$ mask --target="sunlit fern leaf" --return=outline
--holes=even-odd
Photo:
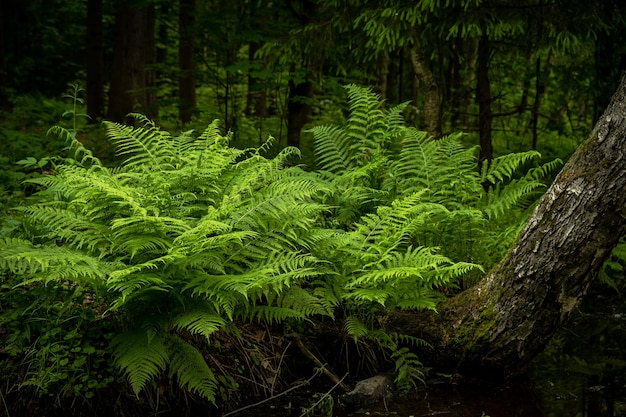
[[[348,144],[349,138],[345,133],[343,129],[337,126],[317,126],[308,130],[313,134],[315,142],[315,149],[318,166],[323,170],[335,173],[340,173],[354,167],[352,159],[348,153]]]
[[[508,154],[495,158],[490,161],[484,161],[481,170],[481,182],[489,182],[493,184],[509,179],[511,179],[518,169],[525,163],[540,156],[539,152],[532,150],[528,151]]]
[[[124,164],[125,169],[152,170],[158,170],[171,169],[175,154],[169,133],[160,130],[154,122],[137,113],[132,115],[143,125],[136,128],[112,122],[104,122],[108,137],[116,146],[117,154],[127,157]]]
[[[151,293],[166,293],[172,289],[171,283],[167,282],[166,277],[161,274],[146,272],[129,274],[125,276],[126,279],[121,280],[119,279],[114,281],[110,279],[108,285],[109,290],[119,292],[119,296],[114,299],[109,308],[111,311],[120,309],[125,305],[135,299],[140,299]]]
[[[120,334],[115,337],[112,342],[113,355],[116,364],[125,374],[135,394],[138,395],[148,382],[154,379],[157,375],[165,370],[170,359],[160,333],[149,335],[144,329],[139,329],[134,331]]]
[[[41,226],[41,232],[48,231],[50,237],[54,237],[60,239],[69,246],[79,249],[85,248],[92,253],[97,253],[98,249],[102,250],[112,243],[113,237],[109,228],[101,223],[94,221],[89,217],[72,209],[59,207],[49,204],[40,204],[36,205],[28,206],[17,208],[23,212],[27,213],[30,217],[29,221],[35,222]]]
[[[514,207],[525,206],[530,206],[532,203],[547,187],[543,180],[546,176],[555,170],[562,162],[558,159],[528,170],[520,179],[513,179],[505,183],[497,182],[494,188],[493,185],[484,198],[485,203],[483,209],[489,218],[497,218],[502,216]],[[531,152],[530,155],[521,154],[522,158],[518,163],[520,164],[524,162],[526,158],[535,158],[537,155]],[[515,161],[508,163],[510,169],[514,169]],[[503,172],[509,172],[505,168]],[[515,171],[511,171],[511,177]],[[499,178],[495,176],[491,178]]]
[[[180,385],[214,403],[218,382],[214,374],[207,364],[204,358],[197,348],[191,345],[176,335],[168,334],[165,342],[167,346],[170,359],[169,366],[169,374],[177,379]]]
[[[440,293],[433,291],[422,290],[422,291],[405,292],[401,294],[394,293],[395,297],[392,298],[393,305],[387,307],[393,307],[402,310],[435,310],[437,304],[444,300]]]
[[[332,310],[328,310],[318,298],[309,291],[299,286],[292,286],[281,294],[278,300],[278,305],[291,308],[302,313],[304,317],[321,316],[329,316]]]
[[[384,308],[387,304],[387,301],[392,298],[394,293],[392,289],[370,288],[350,288],[350,291],[343,296],[344,300],[352,300],[365,307],[371,307],[372,303]]]
[[[94,156],[92,152],[84,146],[81,142],[76,139],[76,133],[60,126],[54,126],[48,130],[47,135],[53,135],[64,140],[68,144],[68,148],[74,151],[74,159],[82,165],[92,169],[98,169],[102,167],[102,163],[98,158]]]
[[[186,330],[193,334],[199,334],[209,339],[210,335],[224,326],[226,322],[223,318],[212,311],[209,311],[205,308],[196,308],[178,315],[172,320],[172,327],[179,330]]]
[[[40,245],[34,246],[29,242],[19,239],[8,238],[0,241],[0,266],[24,276],[19,285],[24,286],[38,282],[45,283],[69,280],[89,284],[99,287],[107,274],[111,272],[111,265],[74,249],[52,245]]]
[[[288,307],[261,305],[257,305],[253,306],[248,306],[241,311],[242,317],[251,320],[257,320],[260,322],[266,322],[272,324],[283,322],[289,319],[302,320],[306,318],[305,312],[300,309],[297,309]]]
[[[383,134],[386,129],[384,114],[381,109],[382,105],[380,97],[368,88],[351,84],[346,87],[348,93],[349,111],[350,113],[346,128],[349,136],[352,138],[351,149],[354,156],[361,154],[366,150],[373,151],[377,148],[376,140],[378,136]]]

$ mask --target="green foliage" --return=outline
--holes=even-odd
[[[174,335],[197,334],[204,336],[206,345],[211,334],[222,328],[228,319],[255,319],[273,321],[304,318],[313,314],[330,314],[328,308],[304,288],[309,280],[319,275],[318,260],[307,254],[304,245],[314,237],[316,219],[327,207],[314,201],[314,197],[325,190],[299,168],[285,166],[297,150],[287,148],[271,161],[262,157],[259,149],[240,151],[228,147],[228,137],[221,136],[215,123],[196,137],[189,131],[176,138],[156,128],[152,122],[136,114],[140,126],[135,128],[107,122],[108,134],[125,160],[119,168],[107,168],[77,141],[69,131],[55,129],[72,142],[75,158],[55,166],[55,174],[29,180],[29,184],[42,188],[34,203],[21,208],[25,239],[5,239],[1,244],[0,266],[21,276],[21,285],[54,285],[68,280],[90,288],[105,299],[109,313],[121,314],[132,328],[117,336],[112,346],[117,365],[126,373],[136,393],[165,368],[189,389],[213,400],[217,378],[205,367],[199,367],[201,346],[196,350]]]
[[[229,146],[230,137],[220,134],[216,121],[198,135],[190,130],[175,136],[158,128],[154,122],[137,113],[135,128],[105,121],[107,133],[122,161],[114,168],[107,167],[77,139],[75,131],[57,127],[50,130],[67,141],[74,157],[51,160],[53,172],[27,180],[28,185],[41,190],[19,209],[18,223],[12,235],[0,240],[0,269],[15,281],[7,288],[30,289],[52,300],[58,295],[48,289],[64,286],[92,294],[99,308],[84,308],[92,314],[86,322],[115,330],[108,351],[136,394],[166,374],[184,388],[215,403],[230,375],[220,375],[208,365],[205,355],[219,332],[237,331],[237,323],[256,321],[272,324],[306,320],[315,316],[344,317],[347,334],[368,340],[388,351],[396,364],[397,384],[405,390],[421,378],[419,361],[410,346],[425,344],[418,339],[363,325],[393,309],[435,309],[442,292],[470,276],[480,274],[502,249],[501,236],[521,224],[523,216],[510,214],[530,198],[551,166],[537,167],[520,176],[517,169],[537,155],[529,153],[500,158],[478,173],[475,149],[461,147],[458,134],[434,142],[418,131],[402,124],[403,105],[382,110],[379,98],[367,89],[349,85],[350,114],[346,125],[314,128],[322,170],[309,172],[294,164],[299,150],[287,147],[272,158],[263,157],[272,140],[258,148],[238,150]],[[85,340],[80,346],[94,346],[89,337]],[[48,369],[45,360],[38,369]]]
[[[412,336],[396,333],[392,333],[379,328],[373,330],[356,316],[348,316],[344,321],[344,329],[348,336],[352,337],[356,341],[362,339],[372,341],[382,347],[391,352],[391,358],[395,363],[395,370],[396,376],[395,380],[397,388],[403,391],[407,391],[412,388],[415,388],[418,382],[423,382],[422,364],[419,360],[417,355],[412,351],[412,348],[423,347],[428,345],[424,340]]]
[[[451,259],[479,264],[486,268],[491,267],[509,247],[528,213],[527,209],[545,187],[544,178],[560,164],[559,160],[519,172],[540,156],[534,151],[505,155],[477,170],[477,147],[462,146],[460,134],[450,135],[436,141],[431,140],[426,133],[404,125],[401,116],[402,106],[383,111],[378,97],[368,88],[348,86],[351,112],[345,126],[321,126],[311,129],[316,142],[322,173],[338,192],[325,201],[333,207],[335,218],[341,228],[352,229],[343,239],[353,236],[359,230],[368,240],[367,251],[375,250],[389,257],[387,251],[401,249],[404,257],[385,258],[385,270],[393,264],[399,268],[405,260],[415,266],[415,256],[433,253],[429,248],[438,247],[443,255]],[[371,267],[372,261],[362,243],[356,243],[349,259],[360,259],[354,263]],[[446,279],[465,274],[472,268],[459,263]],[[435,262],[430,265],[439,272],[439,264]]]
[[[108,345],[114,334],[114,327],[110,321],[101,320],[99,314],[104,308],[102,300],[86,287],[65,281],[52,283],[47,286],[14,286],[20,282],[15,278],[3,279],[0,288],[0,326],[3,330],[3,348],[7,356],[2,362],[6,375],[24,372],[21,383],[25,390],[30,387],[51,398],[74,397],[88,400],[94,396],[96,391],[117,381],[117,375],[111,363]]]

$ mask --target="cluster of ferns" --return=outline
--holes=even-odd
[[[342,321],[348,335],[377,341],[396,361],[398,385],[409,386],[419,375],[415,370],[420,363],[410,347],[423,341],[372,327],[372,318],[392,309],[433,309],[441,298],[440,289],[464,286],[499,259],[517,234],[532,203],[544,187],[542,180],[560,161],[537,165],[538,154],[533,151],[502,156],[478,168],[476,147],[463,147],[459,133],[434,141],[402,121],[405,104],[383,110],[379,98],[368,89],[348,85],[349,117],[343,126],[319,126],[310,130],[315,140],[317,163],[315,170],[297,165],[299,150],[288,147],[271,159],[263,155],[269,143],[259,148],[239,150],[231,147],[215,122],[199,135],[189,131],[175,137],[139,114],[134,127],[106,122],[109,139],[115,144],[122,164],[114,168],[106,167],[68,131],[56,127],[55,133],[67,136],[74,156],[57,162],[52,175],[44,175],[29,181],[40,189],[30,203],[15,210],[16,227],[0,241],[0,267],[18,288],[73,283],[83,289],[101,309],[94,325],[110,319],[124,322],[108,347],[118,368],[125,374],[136,394],[164,371],[186,389],[215,402],[220,380],[202,355],[216,331],[232,331],[236,323],[258,320],[273,324],[325,316]],[[205,348],[198,348],[198,337],[206,341]]]

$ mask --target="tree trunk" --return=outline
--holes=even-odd
[[[462,370],[511,377],[524,372],[532,359],[541,351],[558,328],[564,324],[598,274],[599,269],[626,230],[626,93],[625,77],[607,109],[589,136],[570,159],[542,199],[513,247],[501,263],[477,285],[440,305],[438,314],[413,315],[406,313],[397,313],[389,326],[423,337],[432,342],[437,360]]]
[[[248,78],[248,84],[246,102],[246,115],[253,115],[262,119],[266,118],[268,116],[267,105],[267,89],[266,82],[260,78],[253,75],[255,67],[252,65],[256,60],[255,55],[263,44],[259,42],[249,42],[249,55],[248,57],[252,67],[249,71]],[[264,64],[261,62],[257,71],[259,71],[263,68]]]
[[[379,93],[382,105],[384,106],[388,98],[388,94],[387,91],[388,87],[389,69],[389,56],[387,51],[383,51],[379,53],[378,64],[378,93]]]
[[[115,22],[115,42],[111,84],[109,95],[109,106],[107,116],[108,120],[131,123],[126,117],[129,112],[143,112],[154,118],[156,111],[155,81],[154,72],[150,67],[154,64],[155,55],[154,34],[154,19],[153,6],[147,7],[138,7],[132,6],[130,0],[121,0],[118,5]]]
[[[102,0],[88,0],[87,5],[87,72],[86,91],[87,95],[86,99],[87,111],[91,123],[95,123],[104,116],[105,109],[104,90],[104,48],[103,25],[102,19],[103,15],[102,4]]]
[[[479,161],[481,167],[484,160],[490,161],[493,157],[492,136],[492,128],[493,116],[491,108],[491,95],[489,73],[490,48],[489,41],[487,34],[483,33],[479,41],[478,48],[477,88],[476,96],[479,108],[479,115],[478,124],[480,148]]]
[[[180,0],[179,19],[179,68],[180,72],[178,86],[179,84],[179,118],[181,122],[186,123],[190,122],[196,106],[196,96],[194,70],[194,33],[196,7],[195,6],[195,0]]]
[[[442,137],[441,114],[441,108],[438,84],[434,75],[429,67],[426,57],[417,43],[410,51],[413,68],[416,75],[420,81],[420,85],[423,89],[425,98],[424,107],[424,122],[426,132],[435,139]]]
[[[11,104],[8,97],[6,86],[6,64],[5,60],[6,50],[5,37],[6,19],[5,12],[6,2],[1,2],[0,5],[0,110],[5,111],[11,111]]]
[[[462,90],[461,61],[463,50],[463,37],[457,36],[453,41],[451,45],[450,62],[448,71],[449,73],[449,93],[446,108],[449,108],[451,113],[450,120],[452,125],[455,129],[459,126],[461,118],[461,112],[466,110],[461,105],[461,101],[460,97]]]
[[[289,80],[289,93],[287,105],[287,146],[300,147],[300,140],[301,130],[310,119],[312,111],[313,84],[307,75],[305,80],[297,83],[293,78]],[[292,72],[295,71],[295,67],[292,67]]]

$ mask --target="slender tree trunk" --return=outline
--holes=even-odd
[[[401,51],[393,51],[389,58],[387,65],[388,73],[386,78],[387,82],[384,100],[388,101],[382,103],[383,107],[390,103],[397,103],[400,101],[399,96],[399,85],[401,77],[400,75],[401,67],[400,63],[402,59]]]
[[[533,150],[537,150],[538,132],[538,123],[539,109],[541,102],[541,98],[543,94],[543,85],[541,81],[541,58],[537,57],[536,61],[535,70],[536,75],[535,86],[535,97],[533,105],[531,110],[532,114],[531,120],[532,142],[531,146]]]
[[[172,79],[176,78],[177,68],[172,67],[168,61],[169,52],[173,47],[173,38],[170,33],[170,17],[174,11],[175,5],[169,2],[160,2],[156,10],[157,16],[155,20],[158,25],[155,34],[156,38],[155,51],[155,66],[156,87],[157,91],[171,91],[165,96],[160,96],[161,99],[173,100],[178,98],[176,96],[177,92],[170,88],[172,85]]]
[[[383,51],[379,53],[378,64],[378,92],[381,98],[381,102],[384,106],[386,101],[388,97],[388,93],[389,65],[389,56],[387,51]]]
[[[90,117],[90,122],[95,123],[104,116],[105,109],[104,82],[104,49],[102,0],[88,0],[87,5],[87,66],[86,97],[87,113]]]
[[[194,71],[195,67],[194,62],[194,44],[195,38],[194,34],[195,22],[196,4],[195,0],[180,0],[179,11],[179,68],[180,72],[178,85],[179,87],[179,118],[181,122],[186,123],[190,122],[196,107],[196,91]]]
[[[252,114],[262,119],[268,117],[267,104],[267,88],[264,82],[259,78],[252,75],[253,70],[250,70],[248,76],[248,83],[246,105],[246,114],[251,115]],[[249,42],[249,62],[254,64],[256,52],[261,48],[262,44],[258,42]]]
[[[468,87],[476,85],[478,54],[478,41],[475,37],[464,41],[464,52],[467,56],[466,63],[467,67],[466,72],[468,75],[465,84],[467,87],[462,89],[459,100],[460,114],[459,120],[460,126],[469,129],[472,122],[470,118],[470,110],[472,103],[472,99],[474,96],[474,87]]]
[[[452,49],[450,57],[449,74],[449,90],[448,107],[451,111],[451,115],[450,117],[452,126],[456,129],[460,123],[462,111],[466,111],[461,104],[462,81],[461,72],[461,61],[463,50],[463,38],[459,36],[454,39],[452,45]]]
[[[119,0],[115,21],[115,41],[112,76],[109,94],[109,106],[107,114],[107,118],[114,121],[130,123],[126,116],[128,113],[137,111],[146,113],[149,117],[154,117],[156,112],[155,80],[154,71],[151,67],[154,63],[155,56],[154,33],[154,17],[153,6],[147,7],[136,7],[128,0]]]
[[[491,106],[491,94],[489,74],[489,70],[490,48],[488,36],[484,33],[479,40],[478,49],[477,88],[476,96],[479,108],[479,115],[478,124],[480,148],[479,161],[479,166],[482,166],[483,161],[489,161],[493,158],[492,135],[492,128],[493,116]]]
[[[420,46],[417,41],[410,51],[413,68],[415,73],[420,81],[420,86],[424,93],[424,119],[425,129],[428,134],[436,139],[442,137],[441,112],[440,98],[438,85],[435,77],[430,68],[429,63]]]
[[[156,48],[156,41],[155,37],[156,25],[156,16],[154,3],[146,8],[146,25],[144,34],[145,50],[145,80],[146,84],[145,91],[146,102],[144,111],[147,116],[154,120],[158,120],[159,114],[157,95]]]
[[[5,36],[4,32],[6,27],[5,24],[5,12],[6,2],[0,2],[0,110],[9,111],[11,110],[11,104],[8,97],[6,87],[6,68],[5,55],[6,53]]]
[[[500,264],[486,275],[479,284],[438,306],[439,314],[420,314],[398,313],[389,324],[402,331],[423,337],[433,343],[436,359],[463,371],[490,373],[505,377],[515,376],[525,371],[531,360],[541,351],[557,329],[565,323],[597,276],[600,268],[622,236],[626,233],[626,127],[626,77],[611,102],[589,136],[572,156],[540,202],[515,244]]]
[[[312,111],[313,83],[307,76],[305,81],[296,83],[293,78],[289,80],[289,93],[287,105],[287,146],[300,147],[300,137],[302,128],[309,122]],[[296,68],[292,67],[292,73]]]

